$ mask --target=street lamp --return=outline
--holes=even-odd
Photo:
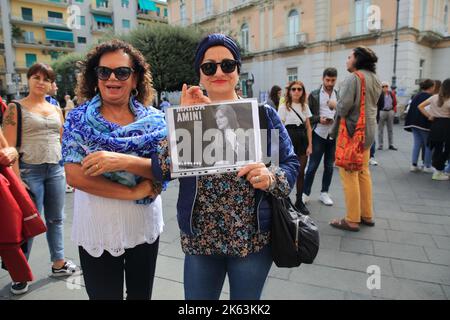
[[[400,0],[397,0],[396,19],[395,37],[394,42],[394,64],[393,71],[392,84],[391,86],[392,90],[396,91],[397,85],[396,68],[397,70],[397,59],[398,41],[399,21]]]

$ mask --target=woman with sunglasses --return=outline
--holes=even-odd
[[[296,187],[296,200],[295,205],[303,214],[308,215],[310,214],[302,199],[305,168],[309,157],[312,152],[312,128],[310,122],[312,115],[308,105],[306,103],[306,93],[304,84],[300,81],[294,81],[290,83],[286,89],[285,102],[280,105],[278,112],[282,121],[285,125],[294,147],[294,150],[300,163],[300,170],[297,178]]]
[[[288,196],[295,181],[298,170],[298,163],[286,131],[274,109],[265,105],[263,110],[269,129],[279,130],[279,164],[268,167],[262,163],[255,163],[246,166],[237,173],[227,173],[219,175],[179,178],[180,183],[177,210],[178,223],[181,230],[181,245],[185,254],[184,275],[185,298],[189,300],[196,299],[219,300],[226,274],[230,284],[230,299],[259,299],[266,279],[272,264],[270,227],[272,214],[267,197],[269,193],[275,196],[284,197]],[[183,84],[181,105],[186,106],[198,104],[218,103],[222,101],[239,99],[235,92],[235,87],[238,82],[241,65],[241,56],[237,45],[230,37],[220,34],[211,34],[202,40],[198,46],[195,58],[195,70],[200,78],[200,83],[207,92],[207,98],[199,86],[188,87]],[[160,153],[152,159],[154,177],[161,181],[170,178],[170,160],[167,149],[167,141],[160,143]]]
[[[164,115],[153,107],[146,107],[152,102],[152,80],[148,65],[141,53],[128,44],[118,40],[113,40],[93,48],[82,64],[82,75],[77,84],[77,96],[85,102],[69,113],[64,127],[63,146],[63,156],[68,183],[75,188],[72,240],[77,244],[87,292],[90,299],[123,300],[124,275],[128,300],[147,300],[151,298],[159,239],[163,226],[161,200],[156,190],[160,188],[152,183],[150,154],[156,151],[155,147],[166,135]]]

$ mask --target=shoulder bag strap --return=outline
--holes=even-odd
[[[304,123],[304,122],[300,115],[297,113],[293,107],[291,107],[291,110],[297,115],[300,120],[303,125]]]
[[[17,113],[17,130],[16,147],[18,150],[21,146],[22,140],[22,107],[20,103],[16,101],[11,101],[16,105]]]

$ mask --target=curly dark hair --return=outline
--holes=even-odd
[[[278,108],[280,99],[278,95],[279,92],[282,91],[282,88],[276,85],[271,88],[269,96],[270,98],[273,102],[276,108]]]
[[[358,70],[367,70],[376,73],[376,63],[378,62],[378,58],[374,51],[371,49],[367,47],[363,46],[360,46],[352,50],[356,60],[355,64],[355,68]]]
[[[79,61],[77,64],[81,71],[77,80],[76,95],[79,101],[83,101],[91,99],[97,94],[96,90],[98,85],[98,79],[94,68],[98,67],[101,56],[106,53],[122,50],[129,55],[132,61],[132,67],[137,75],[137,86],[138,94],[136,98],[141,103],[146,106],[150,104],[153,100],[154,94],[152,77],[149,66],[141,52],[136,49],[130,44],[120,40],[115,39],[101,44],[92,49],[87,55],[85,61]]]

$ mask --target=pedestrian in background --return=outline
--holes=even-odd
[[[397,101],[396,96],[394,92],[390,90],[389,83],[383,81],[382,86],[382,93],[379,98],[377,103],[379,116],[378,117],[378,150],[383,150],[384,127],[387,126],[388,138],[389,146],[389,150],[398,150],[394,145],[393,131],[394,119],[395,115],[397,111]]]
[[[370,149],[375,139],[377,108],[377,102],[380,96],[381,90],[381,84],[376,74],[376,65],[378,58],[374,52],[368,47],[361,46],[354,49],[347,58],[347,70],[351,73],[345,80],[341,88],[337,108],[337,113],[340,118],[344,118],[350,137],[354,134],[361,113],[361,88],[362,84],[360,79],[354,72],[359,72],[365,77],[365,117],[363,163],[363,168],[359,171],[348,171],[343,168],[339,168],[339,171],[345,195],[346,209],[346,214],[345,218],[335,219],[330,222],[330,226],[340,229],[351,231],[359,231],[359,224],[370,226],[375,226],[374,221],[372,191],[372,181],[369,166]],[[340,123],[340,119],[335,122],[334,137],[337,138],[338,131]]]
[[[311,112],[307,103],[306,90],[302,81],[291,81],[286,89],[285,103],[280,105],[278,112],[281,120],[284,124],[294,147],[294,151],[297,156],[300,166],[296,184],[296,200],[295,205],[303,214],[307,215],[311,214],[305,205],[302,198],[303,192],[305,171],[308,158],[312,152],[312,129],[310,119],[312,116]]]
[[[276,85],[271,88],[268,99],[267,99],[266,103],[276,110],[278,110],[280,102],[280,100],[282,93],[282,88]]]
[[[431,122],[425,115],[421,113],[418,107],[420,104],[427,100],[433,95],[435,91],[434,87],[435,85],[434,81],[430,79],[426,79],[420,83],[420,92],[414,96],[410,103],[408,112],[405,121],[405,130],[413,133],[413,145],[411,163],[410,172],[418,172],[422,170],[426,173],[433,173],[432,164],[432,152],[428,144],[429,133],[431,126]],[[419,154],[422,149],[424,156],[424,165],[423,169],[418,166]]]
[[[450,157],[450,78],[443,81],[439,94],[434,95],[427,100],[421,103],[418,107],[421,113],[431,121],[431,128],[429,138],[429,145],[432,150],[432,162],[433,166],[436,170],[432,177],[433,180],[446,181],[450,179],[444,172],[446,162]]]
[[[323,157],[324,159],[324,170],[322,178],[322,186],[319,201],[328,206],[332,206],[333,202],[329,194],[329,188],[331,184],[334,168],[336,144],[335,140],[330,135],[335,119],[338,94],[334,88],[337,80],[337,70],[334,68],[328,68],[323,71],[322,85],[317,89],[311,92],[308,97],[308,105],[313,116],[310,118],[311,124],[314,128],[312,135],[312,150],[305,176],[303,196],[303,201],[306,205],[309,200],[316,172]]]

